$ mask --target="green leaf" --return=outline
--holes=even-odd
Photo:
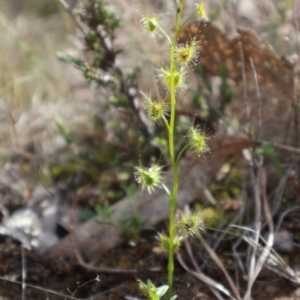
[[[167,284],[157,288],[156,288],[154,284],[152,283],[150,279],[147,279],[147,284],[146,284],[140,280],[138,280],[138,281],[140,285],[140,289],[141,289],[143,293],[147,295],[149,299],[154,300],[160,300],[163,295],[167,292],[168,288]],[[174,297],[173,299],[175,299]]]
[[[137,190],[137,185],[135,184],[130,184],[129,186],[125,188],[126,195],[128,196],[132,196],[136,194]]]
[[[274,147],[274,143],[272,142],[266,142],[262,144],[261,148],[260,148],[255,152],[258,154],[267,156],[272,159],[272,160],[278,169],[279,170],[281,171],[282,169],[280,163],[280,154],[276,151]]]
[[[110,104],[111,104],[116,107],[127,107],[128,105],[126,97],[122,94],[118,94],[120,95],[114,96],[109,97],[109,100]]]
[[[162,286],[161,286],[157,288],[156,289],[156,294],[161,298],[167,291],[169,287],[168,285],[164,285]]]
[[[97,204],[95,208],[98,215],[99,215],[107,219],[110,219],[111,215],[115,212],[115,209],[111,209],[109,204],[108,201],[104,201],[106,202],[102,206],[98,204]]]
[[[56,118],[55,116],[55,121],[56,125],[58,128],[61,134],[67,143],[70,144],[72,143],[73,139],[70,132],[65,126],[62,120],[62,119],[57,116]]]
[[[83,209],[79,209],[77,215],[78,219],[82,222],[84,222],[90,219],[95,216],[95,212],[93,210],[89,209],[81,208]]]
[[[56,52],[56,57],[59,61],[67,63],[71,63],[72,61],[72,57],[71,57],[68,55],[62,52]]]

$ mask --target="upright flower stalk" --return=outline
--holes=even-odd
[[[173,174],[173,186],[172,191],[169,197],[170,202],[169,219],[169,234],[170,242],[168,254],[168,284],[169,288],[168,293],[168,297],[171,298],[173,286],[174,260],[174,248],[175,228],[175,224],[174,219],[175,215],[176,201],[178,189],[178,163],[175,154],[174,136],[175,128],[176,104],[176,94],[175,76],[176,68],[174,54],[174,49],[176,49],[176,42],[179,32],[180,19],[183,7],[184,0],[180,0],[179,6],[177,10],[175,28],[175,33],[171,44],[170,45],[170,69],[171,73],[170,94],[170,124],[168,132],[169,140],[169,152]]]
[[[198,59],[198,46],[199,42],[195,38],[188,44],[181,44],[177,45],[177,40],[181,26],[180,22],[184,4],[184,0],[180,0],[176,11],[175,26],[175,32],[173,38],[170,38],[160,25],[160,16],[149,17],[144,16],[140,22],[144,29],[150,36],[154,37],[158,34],[163,36],[167,39],[169,46],[169,64],[168,68],[161,68],[158,75],[161,85],[165,87],[168,93],[168,99],[161,101],[154,100],[142,92],[141,93],[145,100],[145,107],[150,120],[159,124],[164,122],[168,135],[168,143],[170,164],[172,169],[173,179],[171,190],[162,183],[161,168],[158,164],[152,164],[151,168],[146,168],[141,165],[135,168],[134,176],[143,189],[147,189],[150,193],[157,187],[164,188],[169,198],[169,223],[168,234],[158,234],[157,239],[162,251],[168,254],[168,300],[173,300],[177,296],[172,296],[174,265],[174,253],[179,249],[182,242],[186,237],[196,235],[199,230],[203,229],[203,221],[200,213],[182,213],[181,219],[176,224],[175,219],[176,202],[179,182],[178,168],[179,160],[181,155],[187,147],[191,147],[198,156],[200,156],[209,151],[207,134],[191,124],[187,134],[188,140],[185,146],[176,157],[175,150],[176,93],[180,91],[184,91],[186,87],[186,75],[190,65],[195,65]],[[142,291],[147,295],[149,299],[160,299],[161,295],[167,291],[164,285],[163,292],[154,292],[151,281],[146,284],[142,283]],[[200,11],[199,7],[204,7],[202,1],[196,6],[196,12]]]

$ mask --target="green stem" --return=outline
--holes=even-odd
[[[162,27],[158,25],[157,27],[166,38],[169,43],[171,43],[171,39],[170,38],[167,34],[163,29]]]
[[[174,45],[175,45],[177,38],[179,34],[180,28],[180,20],[183,8],[184,2],[184,0],[180,0],[179,7],[177,8],[176,21],[175,30],[175,34],[173,40]]]
[[[169,285],[168,294],[168,299],[170,299],[172,295],[173,280],[174,262],[174,245],[173,243],[175,231],[174,228],[174,219],[175,211],[176,199],[178,184],[178,170],[175,157],[174,142],[175,118],[176,109],[175,111],[176,100],[175,93],[174,70],[175,69],[174,62],[174,58],[172,52],[173,44],[170,44],[171,50],[170,68],[171,72],[170,101],[171,107],[170,122],[169,129],[170,127],[169,136],[169,152],[173,174],[173,185],[171,194],[169,198],[170,202],[169,219],[169,237],[170,241],[169,245],[168,262],[168,287]]]
[[[184,152],[189,146],[189,144],[188,144],[184,146],[180,152],[177,157],[176,162],[178,164],[181,157]]]
[[[169,198],[170,202],[169,221],[169,237],[170,241],[169,245],[168,262],[168,299],[172,298],[173,279],[174,265],[174,248],[175,226],[174,221],[175,215],[176,201],[178,189],[178,164],[175,155],[174,144],[175,122],[176,109],[175,80],[174,75],[176,70],[176,66],[174,60],[173,52],[179,32],[180,28],[179,27],[181,14],[182,12],[184,0],[180,0],[180,3],[177,12],[176,17],[175,32],[172,43],[170,43],[170,70],[171,74],[170,95],[170,112],[169,135],[169,152],[173,174],[173,184],[172,191]]]

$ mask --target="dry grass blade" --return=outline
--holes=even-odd
[[[237,299],[241,299],[241,297],[239,291],[237,287],[234,283],[231,277],[227,271],[223,264],[216,254],[214,250],[209,246],[201,235],[199,235],[197,236],[201,243],[205,248],[209,254],[210,256],[219,268],[221,269],[225,276],[233,292],[237,298]]]
[[[252,287],[263,266],[267,260],[270,253],[272,249],[274,241],[274,226],[271,211],[268,202],[266,191],[267,186],[266,183],[266,172],[264,168],[261,168],[259,173],[260,177],[256,176],[262,181],[261,188],[260,192],[269,229],[269,233],[267,241],[266,246],[260,253],[259,257],[257,261],[255,261],[256,256],[258,256],[257,251],[257,247],[260,234],[260,225],[261,219],[260,221],[261,216],[259,214],[257,217],[255,234],[254,249],[251,259],[251,263],[252,263],[249,275],[249,278],[247,290],[244,299],[247,300],[251,298],[251,293]],[[258,184],[254,187],[256,193],[258,190]],[[255,205],[260,206],[260,204],[258,203]],[[257,198],[259,196],[256,194]]]
[[[215,281],[201,272],[200,271],[196,271],[198,272],[189,269],[183,260],[179,252],[176,256],[179,262],[183,268],[196,278],[200,280],[208,285],[212,288],[223,293],[228,297],[231,299],[235,299],[231,294],[229,290],[228,290],[221,284]]]
[[[295,283],[300,284],[300,279],[293,270],[288,266],[286,264],[282,258],[272,249],[266,259],[265,264],[266,267],[278,275],[283,277]],[[257,255],[262,255],[265,250],[265,247],[263,247],[259,244],[255,244],[255,241],[252,239],[247,237],[243,237],[243,238],[247,243],[253,247],[256,247],[257,251]],[[263,241],[262,237],[261,238]]]
[[[27,287],[41,291],[43,291],[43,292],[59,296],[65,299],[82,300],[83,300],[82,298],[78,298],[73,296],[63,294],[58,292],[51,289],[41,287],[36,285],[28,284],[27,283]],[[20,285],[24,284],[21,281],[13,280],[7,278],[2,276],[0,276],[0,280],[1,280],[16,284]]]

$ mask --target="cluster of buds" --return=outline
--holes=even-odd
[[[199,234],[204,230],[204,219],[201,211],[193,212],[187,211],[189,212],[182,212],[180,219],[175,226],[175,233],[172,239],[173,251],[177,253],[180,249],[182,243],[185,239],[189,237],[193,237]],[[158,244],[158,250],[163,253],[169,253],[170,246],[171,242],[170,241],[170,237],[164,233],[158,233],[156,237]]]

